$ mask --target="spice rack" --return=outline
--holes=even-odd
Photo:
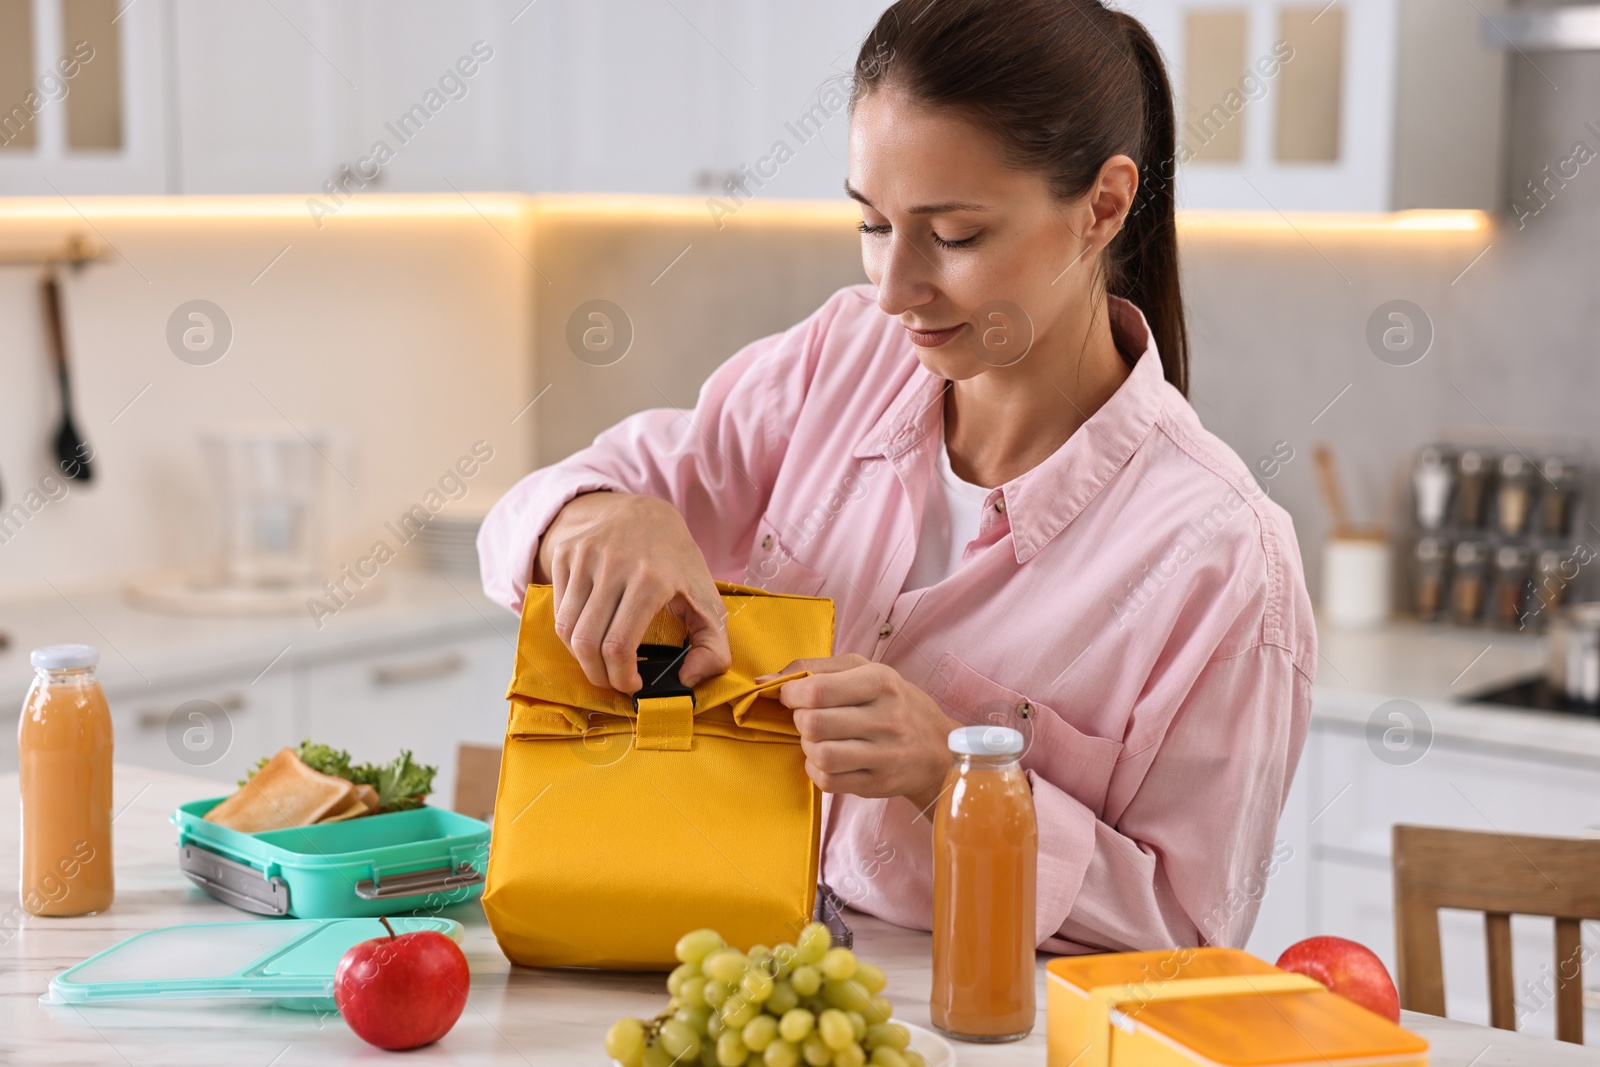
[[[1597,554],[1589,545],[1588,499],[1592,496],[1594,466],[1582,446],[1521,447],[1501,441],[1498,445],[1441,442],[1418,449],[1409,464],[1404,603],[1418,620],[1514,631],[1542,631],[1559,607],[1585,598],[1594,581],[1589,565]]]

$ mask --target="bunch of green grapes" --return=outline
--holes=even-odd
[[[861,1067],[927,1067],[921,1054],[909,1048],[908,1029],[890,1021],[892,1006],[882,993],[887,981],[881,968],[860,960],[847,948],[830,948],[830,934],[823,924],[811,924],[802,931],[795,945],[753,946],[746,954],[728,946],[716,931],[702,928],[682,936],[674,950],[681,963],[666,979],[671,998],[666,1011],[650,1020],[622,1019],[611,1027],[605,1041],[607,1054],[623,1067]]]

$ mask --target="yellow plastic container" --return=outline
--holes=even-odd
[[[1224,948],[1176,948],[1158,951],[1061,957],[1047,964],[1048,1063],[1050,1067],[1283,1067],[1290,1065],[1360,1065],[1364,1067],[1427,1067],[1429,1046],[1424,1039],[1332,992],[1310,978],[1281,970],[1240,950]]]

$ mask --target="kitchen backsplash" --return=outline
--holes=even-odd
[[[354,559],[481,439],[496,454],[471,483],[470,493],[491,498],[531,462],[532,425],[511,420],[532,394],[523,205],[480,204],[492,223],[465,205],[445,210],[407,200],[397,214],[373,215],[360,202],[316,228],[300,200],[84,200],[0,202],[0,241],[6,248],[43,247],[74,233],[109,242],[122,254],[63,274],[63,295],[77,422],[94,454],[94,482],[63,482],[52,473],[59,398],[42,327],[37,267],[0,266],[0,484],[0,596],[40,593],[203,560],[212,493],[202,466],[199,435],[207,428],[240,420],[296,427],[337,426],[343,443],[328,456],[336,553]],[[211,301],[206,323],[188,318],[190,301]],[[184,347],[185,329],[213,330],[189,339],[209,351]]]
[[[1221,237],[1185,241],[1185,281],[1194,347],[1194,401],[1205,423],[1249,460],[1269,454],[1278,439],[1294,443],[1298,455],[1268,487],[1294,517],[1314,594],[1320,586],[1320,540],[1329,525],[1302,442],[1325,440],[1336,449],[1356,520],[1399,519],[1412,453],[1435,439],[1471,440],[1497,449],[1594,446],[1599,435],[1600,359],[1595,355],[1600,326],[1600,180],[1586,168],[1568,180],[1552,179],[1546,165],[1572,156],[1576,140],[1600,151],[1600,141],[1585,124],[1600,121],[1600,67],[1586,54],[1539,53],[1537,69],[1524,59],[1513,59],[1506,179],[1508,206],[1490,233],[1383,239],[1285,231],[1270,240]],[[1425,356],[1410,366],[1380,359],[1368,340],[1369,322],[1383,306],[1402,299],[1423,309],[1434,336]],[[1600,548],[1600,532],[1588,525],[1575,532]]]

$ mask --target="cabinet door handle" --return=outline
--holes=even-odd
[[[183,705],[179,704],[171,707],[142,709],[136,713],[136,724],[140,730],[164,729],[172,714]],[[236,714],[248,710],[248,703],[242,694],[234,692],[225,694],[209,702],[226,714]]]
[[[372,673],[373,684],[380,687],[414,684],[420,682],[450,675],[461,671],[467,666],[467,659],[461,653],[453,651],[438,656],[405,664],[376,666]]]

